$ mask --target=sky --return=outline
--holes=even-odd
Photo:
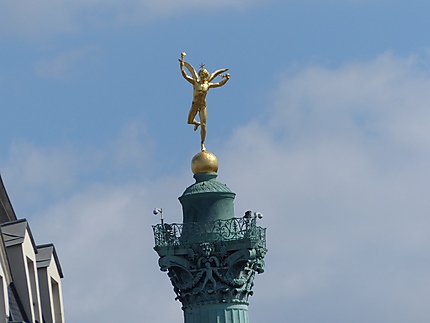
[[[186,121],[192,98],[192,87],[180,75],[178,60],[182,51],[187,51],[186,60],[196,67],[203,62],[209,71],[228,67],[231,78],[225,86],[211,90],[208,95],[208,125],[206,147],[219,158],[219,180],[236,193],[235,214],[241,218],[246,210],[260,211],[264,216],[258,224],[267,228],[266,272],[257,276],[249,308],[250,322],[334,323],[427,322],[430,316],[430,220],[429,213],[430,153],[430,66],[429,1],[420,0],[232,0],[122,0],[29,1],[3,1],[0,5],[0,172],[18,218],[27,218],[37,244],[54,242],[63,268],[63,292],[66,322],[183,322],[181,307],[166,274],[159,270],[151,226],[160,220],[151,214],[155,207],[162,208],[166,222],[182,222],[182,210],[177,198],[194,182],[189,163],[200,148],[198,135]]]

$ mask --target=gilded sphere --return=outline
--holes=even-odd
[[[212,153],[205,151],[201,151],[203,152],[200,152],[194,156],[191,163],[191,167],[193,174],[196,174],[206,172],[215,172],[215,174],[218,170],[218,160],[216,156]]]

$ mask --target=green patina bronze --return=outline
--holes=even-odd
[[[207,173],[200,173],[194,175],[196,182],[187,188],[179,199],[182,205],[183,213],[183,223],[200,222],[207,222],[222,219],[229,219],[234,217],[234,203],[235,194],[226,185],[216,181],[217,175],[216,173],[209,172]]]
[[[266,246],[266,229],[257,226],[257,218],[255,214],[240,218],[234,218],[234,203],[235,194],[226,185],[216,181],[217,173],[200,173],[194,175],[196,182],[187,188],[179,199],[183,209],[183,224],[171,224],[163,223],[153,226],[155,245],[154,249],[160,256],[159,262],[160,270],[168,272],[176,297],[182,304],[185,323],[248,323],[248,299],[252,292],[255,274],[264,272],[264,258],[267,251]]]

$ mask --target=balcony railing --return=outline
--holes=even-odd
[[[257,242],[265,248],[266,240],[266,229],[257,226],[255,217],[251,218],[234,218],[226,220],[219,220],[201,223],[197,222],[180,224],[175,223],[169,224],[165,223],[154,225],[153,229],[156,247],[188,245],[193,243],[223,241],[229,241],[249,239]]]

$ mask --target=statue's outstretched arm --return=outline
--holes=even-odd
[[[217,83],[210,83],[209,86],[210,88],[214,88],[223,86],[230,78],[230,74],[224,74],[226,75],[222,75],[223,79],[223,80]]]
[[[189,82],[194,85],[197,81],[198,83],[198,76],[196,71],[193,66],[184,60],[186,54],[187,53],[183,52],[181,54],[181,59],[179,59],[182,76]],[[186,72],[184,68],[184,66],[186,67],[192,76],[191,78]]]
[[[227,70],[228,72],[228,68],[224,68],[226,69],[220,69],[213,72],[210,76],[208,80],[208,82],[210,82],[216,77],[222,73],[226,72]]]
[[[184,68],[184,64],[186,67],[186,64],[189,65],[188,63],[183,61],[179,60],[180,64],[181,73],[184,78],[189,82],[192,84],[195,84],[196,80],[188,75],[185,70]],[[188,65],[187,68],[188,70]],[[193,74],[192,72],[191,74]]]

